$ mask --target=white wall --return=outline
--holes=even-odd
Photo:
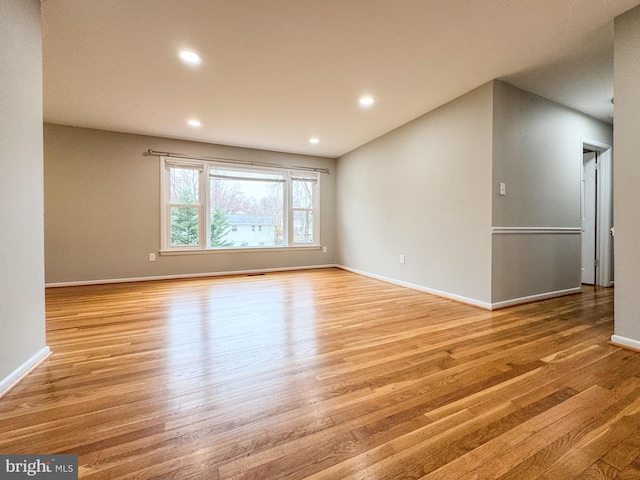
[[[493,88],[491,82],[339,158],[337,172],[337,205],[338,263],[351,269],[447,294],[473,303],[488,304],[491,290],[490,266],[491,244],[491,144]],[[406,256],[406,263],[401,265],[398,258],[401,254]]]
[[[5,0],[0,3],[0,102],[2,112],[0,119],[0,224],[0,322],[0,394],[13,384],[24,373],[47,354],[45,341],[43,214],[42,91],[42,59],[39,0]]]
[[[138,135],[45,124],[44,133],[45,183],[45,231],[46,283],[51,284],[234,272],[238,271],[305,267],[335,263],[335,233],[334,229],[335,193],[335,160],[331,159]],[[288,165],[311,166],[331,169],[331,174],[321,174],[321,242],[329,251],[313,250],[249,252],[213,252],[205,254],[181,256],[158,256],[156,262],[149,262],[149,253],[158,253],[160,246],[160,201],[159,158],[142,156],[147,149]]]
[[[640,142],[640,60],[640,6],[615,19],[614,63],[615,119],[614,209],[615,223],[615,300],[614,341],[636,348],[640,348]]]
[[[582,139],[588,139],[612,146],[612,127],[608,124],[500,81],[496,81],[494,95],[492,199],[492,227],[515,227],[508,233],[493,232],[492,299],[493,304],[580,288],[581,282],[580,195],[582,163]],[[528,233],[526,229],[532,227],[544,229],[548,227],[568,229],[563,233]],[[499,196],[500,182],[506,183],[506,196]]]

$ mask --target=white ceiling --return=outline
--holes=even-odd
[[[638,4],[638,0],[43,0],[44,120],[60,124],[337,157],[497,77],[611,123],[613,87],[613,18]],[[198,51],[204,60],[200,67],[187,67],[176,56],[181,47]],[[358,96],[367,93],[375,96],[376,104],[365,111],[358,106]],[[186,120],[197,117],[204,124],[199,128],[188,127]],[[316,146],[307,141],[314,135],[321,140]]]

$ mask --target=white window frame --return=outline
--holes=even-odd
[[[259,250],[320,249],[320,173],[273,167],[251,167],[215,161],[182,159],[171,157],[160,157],[161,209],[161,246],[160,253],[169,255],[182,254],[225,252],[243,252]],[[285,180],[283,184],[283,228],[285,232],[286,245],[251,247],[210,247],[210,197],[209,193],[210,183],[209,171],[216,167],[228,168],[239,171],[260,172],[266,173],[271,172],[283,175]],[[194,169],[200,171],[199,184],[199,240],[198,245],[178,246],[170,244],[171,236],[170,213],[172,207],[195,207],[191,204],[187,205],[173,204],[169,202],[170,188],[170,175],[168,170],[172,167]],[[292,180],[296,175],[307,177],[315,175],[315,183],[313,189],[313,208],[308,209],[293,208],[293,195]],[[311,210],[313,217],[313,243],[294,243],[293,211]]]

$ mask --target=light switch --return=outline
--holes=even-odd
[[[506,196],[506,183],[500,183],[499,186],[499,194],[502,196]]]

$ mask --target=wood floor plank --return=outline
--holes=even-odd
[[[640,455],[630,464],[623,470],[622,470],[617,478],[620,480],[634,480],[640,478]]]
[[[574,478],[640,479],[640,354],[612,346],[613,289],[584,287],[581,294],[490,312],[333,268],[271,274],[54,288],[47,290],[47,343],[54,353],[0,401],[0,450],[4,453],[78,453],[81,479],[258,479],[297,480],[441,478],[565,479]]]
[[[494,438],[468,453],[423,477],[426,480],[444,480],[460,475],[477,475],[482,479],[488,470],[493,475],[499,476],[505,473],[502,469],[509,469],[516,465],[516,460],[521,460],[530,456],[530,452],[542,443],[550,443],[549,437],[539,440],[538,436],[546,434],[553,435],[560,435],[577,422],[598,412],[601,407],[613,401],[610,397],[609,392],[604,389],[595,386],[574,396],[562,403],[551,408],[543,413],[516,426],[498,437]],[[503,458],[508,455],[508,459]]]

